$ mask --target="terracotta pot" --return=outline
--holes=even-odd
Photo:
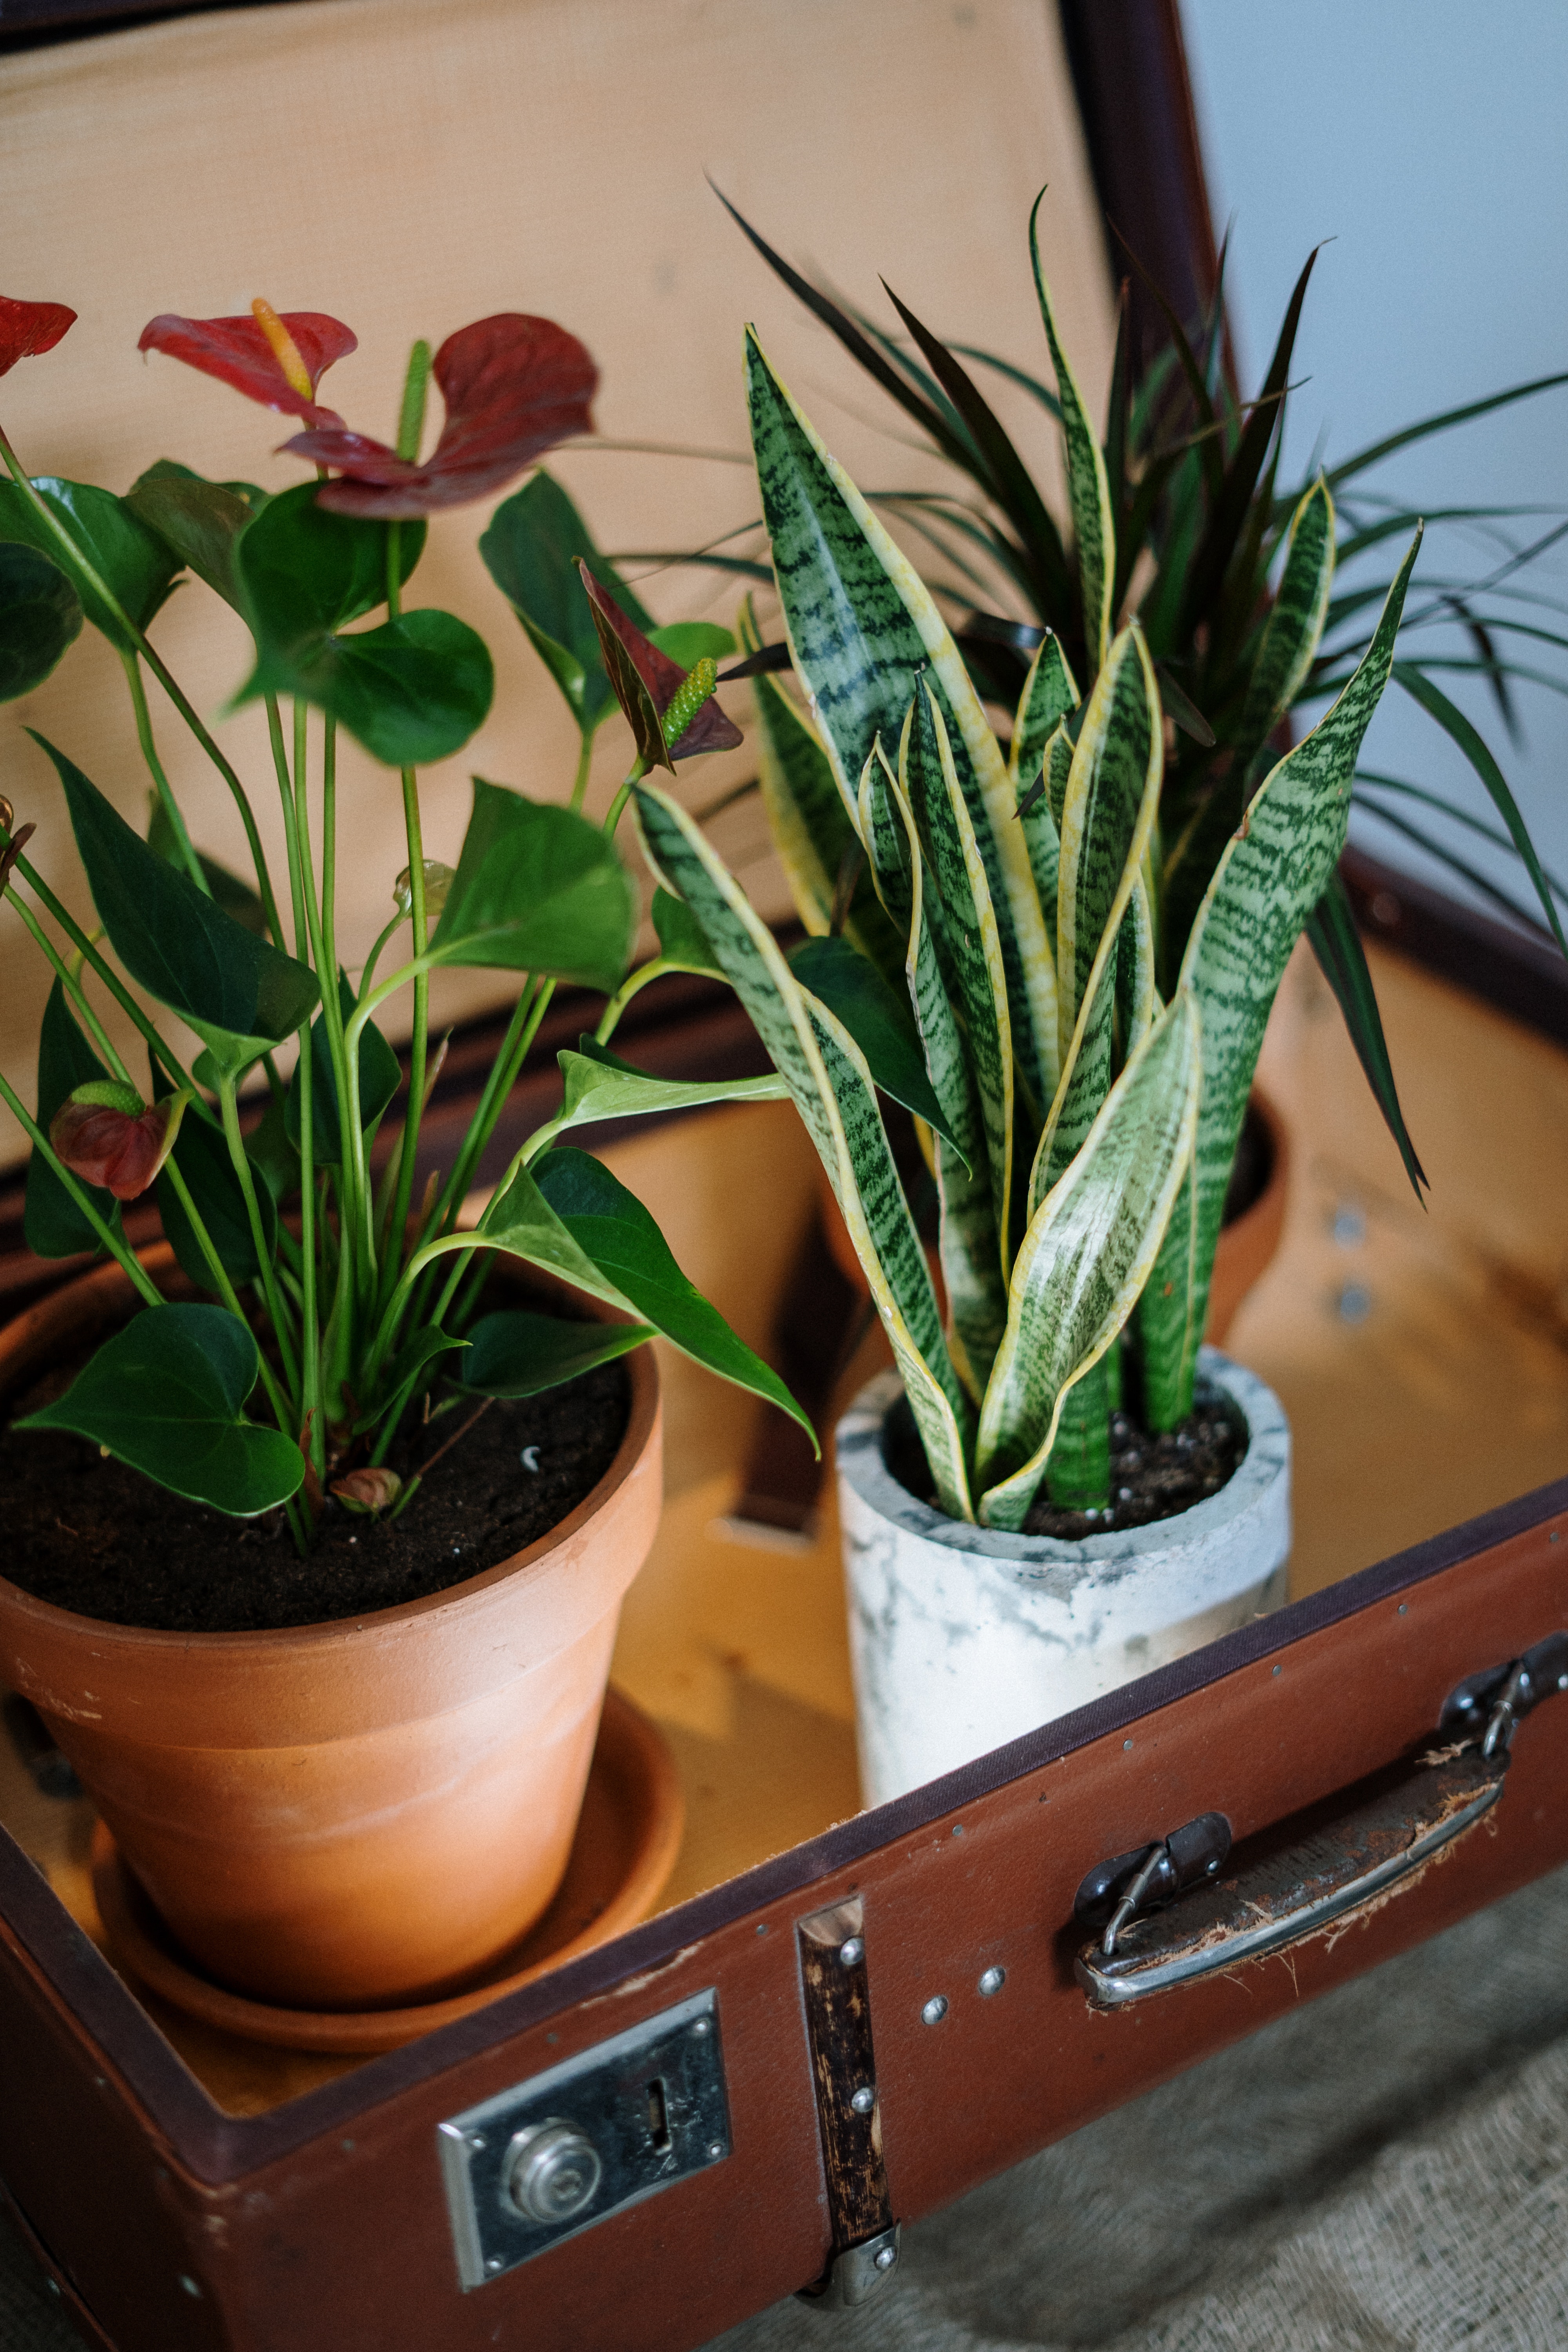
[[[589,1496],[547,1536],[485,1572],[422,1601],[336,1622],[247,1633],[178,1633],[115,1625],[47,1605],[0,1578],[0,1676],[39,1708],[145,1890],[181,1944],[217,1979],[268,2000],[318,2009],[392,2006],[458,1991],[524,1933],[550,1903],[565,1868],[590,1765],[622,1599],[651,1545],[661,1504],[661,1413],[655,1361],[646,1348],[626,1359],[632,1387],[629,1424],[612,1465]],[[82,1335],[122,1319],[132,1295],[118,1267],[105,1266],[34,1307],[0,1333],[0,1398]],[[163,1247],[144,1259],[156,1276],[173,1264]]]
[[[1288,1132],[1282,1117],[1267,1094],[1255,1087],[1248,1101],[1268,1134],[1270,1163],[1262,1191],[1245,1210],[1223,1228],[1215,1255],[1204,1338],[1211,1344],[1222,1347],[1237,1311],[1275,1255],[1282,1234],[1288,1188],[1289,1151]],[[834,1264],[862,1295],[868,1287],[825,1171],[818,1173],[817,1196],[823,1229]],[[940,1276],[934,1248],[927,1251],[941,1299]]]

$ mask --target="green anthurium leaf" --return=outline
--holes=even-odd
[[[538,1191],[585,1255],[647,1322],[691,1359],[735,1384],[776,1404],[816,1440],[810,1422],[776,1373],[751,1350],[682,1273],[650,1213],[596,1159],[577,1150],[565,1148],[549,1151],[537,1166]]]
[[[660,959],[676,969],[694,973],[723,976],[708,946],[700,926],[684,902],[661,887],[655,889],[650,914],[659,944]]]
[[[299,1188],[300,1177],[300,1156],[287,1135],[285,1103],[270,1097],[261,1120],[247,1136],[246,1150],[252,1165],[263,1180],[275,1203],[279,1203]]]
[[[734,634],[718,623],[698,620],[669,624],[658,628],[644,629],[652,644],[689,672],[700,658],[723,659],[735,652]]]
[[[70,1012],[62,981],[55,979],[47,1002],[39,1036],[36,1118],[46,1135],[58,1108],[78,1086],[107,1079],[110,1074],[98,1058]],[[28,1160],[23,1230],[28,1248],[42,1258],[64,1257],[100,1247],[99,1238],[47,1160],[36,1149]],[[105,1223],[117,1230],[121,1208],[107,1188],[83,1187]]]
[[[124,499],[133,514],[186,566],[234,608],[242,612],[246,607],[233,560],[237,534],[253,520],[251,507],[230,488],[170,467],[165,460],[142,474]]]
[[[32,484],[135,627],[143,632],[166,598],[183,565],[182,560],[144,525],[124,500],[95,486],[40,476]],[[72,564],[69,557],[15,481],[0,479],[0,540],[31,545],[68,573],[87,617],[122,651],[133,650],[135,641]]]
[[[877,1087],[958,1146],[926,1070],[918,1031],[908,997],[894,992],[868,960],[841,936],[808,940],[789,957],[790,969],[800,984],[834,1013],[862,1052]]]
[[[388,524],[331,513],[316,504],[316,483],[303,483],[268,500],[237,537],[232,551],[236,580],[259,654],[293,668],[304,666],[321,641],[386,603]],[[423,552],[426,531],[423,521],[400,525],[400,574],[405,583]]]
[[[537,803],[509,788],[474,778],[474,807],[461,854],[430,949],[441,962],[546,973],[608,992],[616,988],[630,958],[637,914],[636,888],[612,842],[584,817],[559,804]]]
[[[557,1055],[564,1083],[564,1103],[556,1125],[559,1129],[608,1118],[661,1114],[727,1101],[786,1100],[789,1089],[776,1075],[690,1082],[668,1079],[638,1070],[584,1035],[577,1051],[564,1049]]]
[[[261,1271],[242,1189],[222,1129],[194,1104],[183,1118],[172,1156],[225,1272],[235,1284],[255,1280]],[[165,1235],[184,1272],[199,1288],[216,1293],[218,1286],[165,1165],[153,1188]],[[276,1244],[276,1202],[264,1173],[254,1186],[269,1259]]]
[[[100,917],[119,958],[132,979],[196,1027],[222,1067],[239,1067],[303,1024],[319,996],[315,974],[245,928],[145,844],[75,764],[35,733],[60,776],[77,844]]]
[[[258,1376],[261,1359],[247,1326],[223,1308],[197,1304],[146,1308],[103,1345],[60,1399],[15,1424],[16,1428],[67,1431],[99,1444],[161,1486],[235,1517],[252,1517],[286,1501],[300,1485],[305,1463],[297,1445],[279,1431],[257,1427],[240,1411]]]
[[[312,1104],[312,1156],[317,1166],[344,1156],[335,1074],[325,1022],[319,1014],[311,1027]],[[360,1108],[363,1128],[370,1130],[393,1098],[402,1079],[398,1058],[373,1021],[363,1029],[358,1048]],[[296,1064],[286,1097],[285,1129],[289,1143],[297,1152],[300,1144],[300,1064]],[[339,973],[339,1002],[344,1025],[357,1010],[359,998],[342,971]]]
[[[260,899],[249,886],[215,860],[198,852],[198,862],[214,901],[245,928],[260,937],[266,937],[267,921]],[[146,839],[150,848],[168,864],[184,869],[174,828],[160,796],[154,792],[150,796],[150,816]]]
[[[237,702],[267,693],[295,695],[329,713],[381,763],[398,768],[438,761],[460,751],[484,721],[493,698],[494,673],[489,652],[475,631],[453,614],[423,607],[368,631],[310,640],[287,650],[266,645]]]
[[[387,1405],[395,1399],[425,1367],[445,1354],[463,1352],[468,1342],[447,1333],[439,1325],[428,1324],[416,1332],[384,1367],[376,1382],[377,1404],[360,1417],[353,1425],[356,1434],[375,1426]],[[450,1368],[455,1377],[458,1368],[455,1365]]]
[[[526,1310],[501,1310],[482,1317],[471,1327],[468,1349],[458,1370],[463,1386],[474,1393],[519,1400],[560,1386],[602,1363],[612,1360],[656,1336],[652,1323],[604,1324],[574,1321]]]
[[[0,542],[0,701],[13,700],[36,689],[50,674],[81,630],[83,616],[80,601],[69,580],[50,557],[22,542]]]
[[[479,544],[483,560],[564,696],[581,731],[590,736],[617,706],[603,666],[597,635],[575,566],[580,557],[641,631],[650,633],[654,625],[637,597],[597,550],[589,530],[565,490],[544,471],[536,471],[520,490],[499,506]]]

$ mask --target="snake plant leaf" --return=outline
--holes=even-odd
[[[311,1026],[312,1112],[312,1155],[316,1165],[342,1159],[344,1150],[335,1070],[325,1021],[320,1015]],[[361,1032],[358,1052],[360,1118],[364,1130],[372,1129],[396,1093],[402,1076],[397,1056],[373,1020]],[[301,1062],[297,1064],[286,1095],[284,1132],[297,1152],[300,1144]],[[338,980],[340,1013],[345,1025],[358,1009],[358,995],[341,970]]]
[[[1140,872],[1121,926],[1116,960],[1116,994],[1117,1014],[1123,1058],[1130,1057],[1146,1034],[1160,1009],[1155,985],[1153,929],[1149,890],[1143,873]]]
[[[934,1171],[940,1205],[939,1255],[949,1310],[948,1346],[956,1371],[977,1408],[981,1404],[1005,1326],[1008,1291],[996,1248],[997,1220],[984,1154],[977,1150],[972,1169],[943,1135],[935,1136]]]
[[[1235,762],[1244,769],[1292,706],[1305,680],[1322,635],[1335,569],[1335,515],[1331,495],[1321,472],[1293,513],[1278,593],[1269,612],[1250,675],[1235,754]]]
[[[1306,922],[1327,889],[1346,840],[1352,776],[1361,742],[1389,677],[1405,595],[1421,541],[1418,530],[1392,586],[1370,646],[1339,698],[1313,730],[1277,764],[1249,804],[1243,829],[1228,841],[1194,921],[1180,975],[1200,1009],[1203,1038],[1203,1083],[1192,1186],[1172,1223],[1140,1316],[1146,1419],[1151,1429],[1173,1429],[1189,1413],[1215,1247],[1237,1139],[1267,1021],[1287,962]]]
[[[164,459],[144,471],[125,497],[124,504],[185,566],[242,615],[247,609],[235,562],[235,547],[240,532],[252,521],[252,509],[244,499],[226,486],[206,480]]]
[[[1024,1080],[1037,1101],[1045,1101],[1050,962],[1046,930],[1003,759],[953,638],[917,573],[770,368],[752,333],[747,331],[747,383],[754,450],[788,640],[852,824],[859,778],[878,734],[889,745],[898,740],[920,672],[941,711],[994,905],[1010,997],[1017,1011],[1013,1044]]]
[[[639,601],[600,551],[567,491],[542,468],[497,508],[478,545],[484,562],[563,694],[583,735],[590,738],[617,705],[604,667],[597,632],[575,567],[581,558],[640,631],[650,635],[655,625]]]
[[[614,1118],[669,1113],[726,1101],[771,1101],[789,1098],[786,1086],[775,1074],[752,1077],[689,1081],[670,1080],[636,1068],[584,1035],[578,1050],[562,1049],[557,1057],[564,1083],[564,1102],[553,1126],[559,1133],[575,1125]]]
[[[636,888],[612,842],[583,815],[559,804],[535,803],[514,790],[474,777],[472,811],[459,861],[429,949],[438,963],[544,973],[609,992],[617,986],[630,959],[637,916]]]
[[[196,1028],[222,1067],[240,1068],[302,1025],[319,997],[313,972],[250,931],[145,844],[76,765],[35,732],[60,777],[77,844],[98,913],[117,955],[132,979]]]
[[[1373,982],[1354,913],[1342,878],[1336,868],[1321,900],[1308,919],[1307,933],[1318,961],[1332,991],[1375,1099],[1397,1147],[1418,1201],[1428,1182],[1405,1124]]]
[[[149,530],[125,501],[100,487],[51,477],[34,478],[32,487],[65,530],[73,546],[117,602],[134,630],[144,631],[167,598],[183,566],[180,559]],[[0,478],[0,541],[30,545],[68,574],[86,617],[122,653],[134,651],[136,640],[84,575],[16,481]]]
[[[1034,656],[1015,716],[1009,756],[1009,779],[1016,800],[1040,772],[1048,743],[1080,699],[1072,674],[1056,635],[1047,632]],[[1047,919],[1054,929],[1054,890],[1047,910]]]
[[[1059,899],[1060,865],[1059,814],[1064,808],[1074,749],[1065,723],[1058,723],[1045,747],[1037,781],[1021,797],[1017,820],[1023,831],[1039,902],[1047,916],[1051,942],[1054,992],[1057,912]],[[1053,1021],[1049,1066],[1053,1092],[1059,1078],[1059,1059]]]
[[[24,543],[0,541],[0,701],[14,700],[35,690],[49,676],[80,632],[84,616],[79,598],[70,582],[49,556]]]
[[[185,1185],[223,1270],[235,1284],[255,1280],[262,1272],[244,1195],[224,1132],[199,1104],[193,1104],[183,1120],[170,1157]],[[165,1163],[155,1182],[154,1192],[164,1234],[184,1275],[198,1287],[215,1295],[220,1287]],[[269,1260],[276,1244],[277,1209],[273,1192],[261,1171],[253,1167],[253,1186]]]
[[[965,1456],[973,1412],[943,1342],[930,1273],[888,1144],[869,1071],[847,1031],[798,984],[773,938],[688,814],[662,792],[640,783],[634,789],[638,823],[656,868],[669,877],[698,918],[781,1076],[784,1078],[829,1178],[900,1368],[944,1509],[956,1517],[972,1519]]]
[[[259,1428],[246,1420],[241,1410],[260,1372],[259,1349],[245,1323],[223,1307],[186,1303],[145,1309],[101,1346],[62,1398],[16,1423],[16,1428],[67,1431],[96,1443],[158,1485],[234,1517],[253,1517],[287,1501],[301,1484],[305,1462],[298,1445],[278,1430]]]
[[[1121,1329],[1148,1279],[1193,1153],[1202,1076],[1199,1018],[1190,992],[1182,991],[1122,1069],[1072,1167],[1034,1213],[1013,1270],[1007,1327],[986,1391],[975,1455],[981,1523],[1015,1531],[1024,1524],[1055,1441],[1066,1391],[1099,1363]]]
[[[458,1373],[463,1388],[474,1393],[515,1400],[547,1391],[626,1353],[657,1335],[652,1324],[578,1322],[527,1310],[501,1310],[481,1317],[470,1328],[468,1348]]]
[[[1069,504],[1073,519],[1084,620],[1084,635],[1091,660],[1099,667],[1106,658],[1112,620],[1111,600],[1116,557],[1115,522],[1104,458],[1079,386],[1058,337],[1039,251],[1038,215],[1046,192],[1042,190],[1031,212],[1029,228],[1030,252],[1038,302],[1057,377],[1066,454]]]
[[[78,1087],[109,1078],[110,1073],[92,1050],[70,1010],[61,979],[53,981],[40,1026],[36,1115],[37,1126],[47,1135],[56,1113]],[[29,1159],[26,1183],[24,1233],[27,1246],[37,1257],[63,1257],[98,1249],[100,1239],[45,1157],[35,1149]],[[84,1187],[94,1208],[111,1229],[118,1231],[121,1205],[106,1187]]]
[[[700,925],[681,900],[660,886],[656,887],[649,913],[659,945],[659,961],[673,969],[701,975],[722,976]]]
[[[788,958],[796,980],[834,1014],[861,1051],[877,1087],[958,1147],[941,1103],[927,1074],[920,1037],[908,998],[893,991],[870,961],[842,936],[809,940]]]
[[[692,1360],[777,1407],[800,1425],[819,1453],[813,1426],[779,1376],[738,1338],[721,1315],[685,1277],[650,1213],[598,1160],[574,1148],[556,1148],[536,1163],[539,1193],[584,1252],[629,1302],[635,1313]]]
[[[939,706],[921,680],[905,717],[900,749],[900,788],[911,812],[935,886],[932,911],[940,961],[955,986],[964,1024],[967,1056],[979,1102],[1005,1276],[1007,1270],[1016,1110],[1012,1021],[999,929],[984,864]]]
[[[268,926],[260,898],[249,886],[219,863],[198,851],[197,861],[211,897],[223,910],[259,937],[265,937]],[[163,802],[155,791],[150,794],[150,812],[146,838],[148,845],[168,864],[185,869],[179,844]]]

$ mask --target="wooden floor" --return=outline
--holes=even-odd
[[[1293,1183],[1280,1254],[1236,1320],[1230,1349],[1279,1391],[1295,1432],[1293,1593],[1305,1593],[1563,1473],[1568,1448],[1568,1055],[1397,958],[1374,955],[1375,977],[1407,1120],[1432,1184],[1428,1208],[1416,1205],[1315,966],[1303,955],[1291,966],[1267,1042],[1262,1076],[1292,1131]],[[685,1780],[689,1829],[666,1899],[676,1903],[858,1810],[852,1707],[830,1485],[814,1545],[791,1549],[739,1543],[723,1528],[756,1409],[665,1350],[668,1502],[655,1550],[626,1601],[614,1670],[617,1683],[666,1729]],[[770,1313],[812,1209],[813,1157],[789,1107],[752,1105],[633,1138],[605,1155],[659,1219],[680,1263],[754,1345],[766,1347]],[[275,2053],[195,2028],[160,2008],[158,2021],[218,2102],[238,2113],[274,2104],[353,2063]],[[90,1933],[100,1934],[87,1875],[88,1809],[40,1798],[0,1747],[0,1813]],[[873,1333],[845,1376],[841,1401],[886,1358]]]

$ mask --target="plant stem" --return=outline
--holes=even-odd
[[[681,968],[661,958],[654,958],[646,965],[631,974],[607,1003],[595,1034],[595,1042],[605,1045],[613,1034],[626,1006],[637,993],[652,981]]]
[[[269,694],[264,698],[271,749],[282,812],[292,908],[295,953],[298,960],[306,961],[308,934],[300,874],[293,790],[284,740],[280,713],[276,696]]]
[[[122,650],[121,656],[132,698],[139,740],[143,755],[176,841],[188,877],[205,895],[211,897],[211,890],[157,752],[138,656],[133,651]]]
[[[639,755],[617,791],[609,809],[603,829],[606,836],[613,839],[632,789],[647,772],[647,762]]]
[[[46,1136],[0,1072],[0,1096],[98,1236],[101,1245],[121,1265],[147,1305],[160,1307],[165,1303],[126,1241],[107,1223],[88,1196],[86,1191],[56,1155]]]
[[[276,1334],[285,1379],[291,1391],[300,1389],[300,1373],[292,1335],[267,1245],[257,1196],[238,1124],[234,1076],[226,1071],[220,1078],[218,1091],[220,1111],[232,1164],[240,1184],[258,1265],[260,1284]]]
[[[14,890],[5,896],[53,969],[74,1002],[110,1073],[131,1086],[135,1084],[91,1007],[79,982],[51,941],[36,917]]]
[[[313,1133],[314,1056],[311,1024],[307,1020],[300,1033],[300,1143],[301,1216],[300,1338],[302,1433],[319,1476],[325,1471],[325,1438],[322,1427],[320,1339],[315,1240],[315,1167]],[[322,990],[324,1019],[328,992],[335,997],[334,979],[323,963],[311,868],[308,795],[308,706],[295,699],[294,793],[300,888],[310,933],[310,946]],[[297,941],[297,954],[304,960],[304,944]]]
[[[585,795],[591,765],[593,739],[591,732],[584,731],[581,740],[581,748],[569,805],[574,811],[580,811]]]
[[[160,1055],[168,1072],[180,1083],[196,1092],[189,1075],[165,1044],[159,1032],[105,961],[88,935],[78,925],[25,857],[18,858],[13,873],[21,877],[100,978],[150,1045]]]

